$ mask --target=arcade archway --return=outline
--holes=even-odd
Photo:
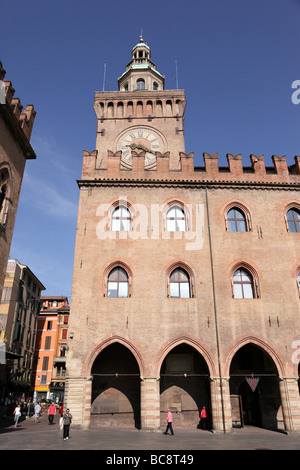
[[[126,347],[119,343],[113,343],[105,348],[95,359],[91,371],[93,377],[92,386],[91,417],[91,424],[96,425],[113,425],[130,426],[140,428],[140,373],[138,364],[134,356]]]
[[[169,407],[173,412],[174,420],[176,426],[185,427],[199,427],[199,418],[202,407],[205,406],[207,411],[207,427],[211,428],[211,410],[210,395],[209,370],[205,361],[201,354],[192,347],[186,344],[180,344],[172,349],[165,358],[162,364],[160,374],[160,397],[161,425],[164,426],[165,416],[166,411]]]
[[[276,365],[270,355],[259,346],[249,343],[240,348],[233,357],[230,368],[230,389],[233,427],[255,426],[275,430],[281,430],[284,428],[283,421],[278,371]]]

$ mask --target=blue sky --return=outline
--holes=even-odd
[[[82,152],[94,150],[96,137],[96,118],[92,107],[95,91],[103,91],[104,62],[106,66],[105,90],[117,90],[117,79],[125,70],[126,64],[130,61],[132,48],[138,42],[141,28],[158,69],[166,78],[165,88],[176,89],[176,73],[175,62],[177,62],[179,88],[185,89],[187,100],[185,123],[186,152],[194,152],[196,165],[203,165],[203,152],[218,152],[220,165],[227,165],[226,153],[242,154],[244,167],[250,165],[249,154],[265,154],[266,165],[272,165],[271,155],[286,155],[288,164],[294,164],[294,156],[300,154],[300,106],[292,103],[292,83],[300,78],[299,46],[300,42],[300,0],[162,0],[119,2],[99,0],[26,0],[11,0],[2,3],[0,13],[1,49],[0,58],[7,73],[5,79],[11,81],[23,106],[34,104],[37,114],[32,135],[31,143],[37,155],[37,160],[27,161],[11,250],[11,256],[28,265],[46,287],[45,295],[71,295],[72,276],[79,192],[76,181],[81,176]]]

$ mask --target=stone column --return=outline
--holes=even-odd
[[[160,428],[160,385],[159,378],[155,377],[143,377],[141,380],[141,429],[149,431],[158,431]]]
[[[73,418],[71,423],[75,426],[81,427],[83,429],[88,429],[90,425],[91,398],[92,386],[92,377],[78,376],[71,377],[70,376],[66,378],[65,387],[65,402],[64,409],[69,408]]]
[[[285,430],[288,431],[300,432],[300,401],[298,385],[298,378],[292,377],[281,377],[279,381],[282,408],[282,412]]]
[[[211,395],[212,417],[213,432],[230,432],[232,428],[231,411],[230,395],[229,386],[229,377],[222,378],[222,391],[221,388],[221,382],[220,377],[211,377],[210,380]]]

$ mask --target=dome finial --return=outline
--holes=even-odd
[[[143,40],[143,30],[141,27],[140,41],[141,43],[145,42]]]

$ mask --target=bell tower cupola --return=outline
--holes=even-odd
[[[132,60],[126,65],[126,70],[118,80],[119,91],[133,91],[137,90],[154,91],[164,90],[164,83],[165,77],[157,71],[155,63],[151,61],[151,51],[148,45],[143,40],[142,36],[140,36],[140,40],[138,44],[136,44],[132,50]]]
[[[140,40],[131,50],[131,59],[121,77],[118,78],[118,91],[104,91],[95,93],[94,108],[97,119],[97,128],[96,149],[97,155],[96,170],[108,170],[112,164],[121,171],[136,171],[133,162],[136,154],[144,156],[139,157],[139,164],[146,172],[157,170],[157,158],[165,158],[164,163],[168,162],[169,171],[177,171],[181,166],[180,153],[185,152],[184,131],[184,116],[186,103],[184,90],[175,89],[169,90],[165,88],[165,78],[157,69],[155,64],[151,59],[151,49],[140,35]]]

